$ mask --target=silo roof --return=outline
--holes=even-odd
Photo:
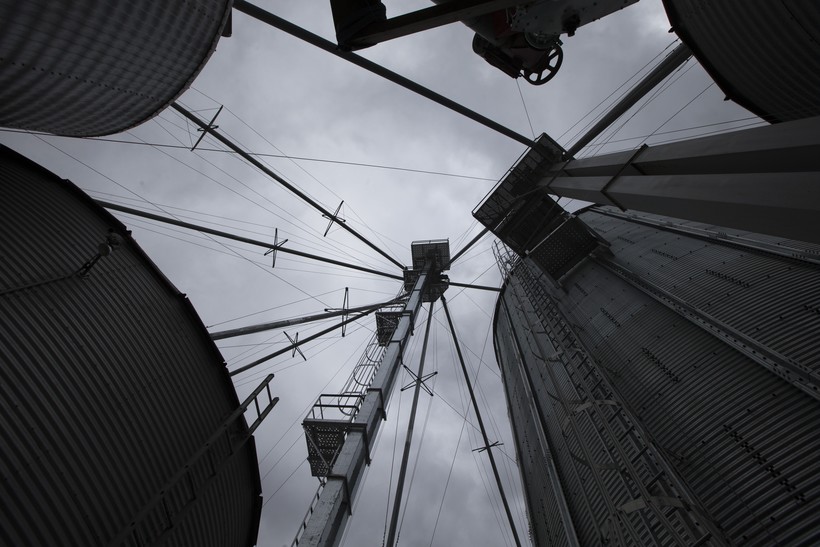
[[[710,2],[699,0],[663,0],[672,28],[729,98],[755,114],[771,122],[779,122],[820,115],[820,3],[813,1],[787,0],[725,0]]]

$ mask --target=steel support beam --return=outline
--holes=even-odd
[[[282,328],[289,326],[327,319],[359,312],[371,312],[398,302],[402,299],[394,299],[386,302],[351,308],[342,309],[300,317],[230,329],[211,333],[210,336],[213,341],[251,334],[264,331]]]
[[[300,539],[300,544],[313,547],[330,547],[338,545],[348,517],[352,511],[352,500],[356,493],[368,456],[368,446],[375,441],[382,419],[386,417],[386,409],[417,313],[421,306],[422,298],[430,273],[426,268],[420,274],[410,294],[397,327],[388,345],[382,362],[362,403],[354,424],[362,424],[358,427],[351,428],[347,435],[320,497]]]
[[[481,432],[485,450],[488,456],[495,479],[516,546],[520,547],[521,543],[517,532],[515,524],[501,480],[492,450],[492,445],[489,440],[472,386],[456,333],[445,297],[442,295],[441,299],[454,344],[464,376],[475,415]]]
[[[635,158],[633,152],[610,154],[559,163],[552,166],[539,183],[541,190],[561,196],[744,230],[805,241],[820,243],[817,221],[820,215],[820,118],[816,117],[707,137],[648,147]]]
[[[103,207],[177,226],[261,247],[269,250],[274,247],[271,243],[244,237],[199,225],[116,204],[99,200],[94,201]],[[380,271],[316,255],[277,246],[275,251],[311,259],[380,276],[399,280],[403,280],[403,276]]]
[[[487,286],[471,284],[454,282],[449,282],[449,286],[456,287],[476,289],[495,292],[501,292],[501,289],[496,287]]]
[[[407,467],[414,428],[415,418],[417,411],[419,397],[424,379],[423,373],[430,329],[432,322],[432,315],[434,302],[430,302],[429,306],[424,335],[419,366],[416,378],[411,409],[405,441],[404,449],[397,482],[387,540],[385,546],[390,547],[395,546],[398,521]]]
[[[237,10],[319,48],[369,71],[409,90],[420,95],[527,146],[534,146],[533,140],[471,110],[454,101],[443,96],[411,80],[353,53],[340,50],[337,45],[244,0],[235,0],[233,6]]]
[[[306,343],[314,340],[337,329],[341,328],[350,323],[366,316],[377,308],[374,308],[369,311],[357,314],[327,328],[323,330],[298,341],[294,341],[286,347],[276,351],[230,372],[230,376],[234,376],[257,366],[271,359],[288,352],[295,350]]]
[[[356,49],[373,45],[383,42],[456,22],[474,18],[521,4],[521,0],[451,0],[451,1],[373,23],[358,32],[339,45],[343,47]]]
[[[605,130],[675,70],[686,62],[693,55],[685,44],[681,43],[671,52],[649,73],[640,81],[590,129],[575,142],[566,152],[567,157],[571,158]]]
[[[171,106],[175,110],[202,129],[207,131],[212,136],[239,155],[249,163],[283,186],[306,203],[329,218],[333,216],[331,212],[324,207],[268,168],[252,155],[238,146],[232,141],[211,127],[205,122],[174,101]],[[338,223],[341,227],[398,267],[404,269],[403,265],[379,247],[360,234],[346,223]]]

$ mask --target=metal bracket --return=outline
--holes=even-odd
[[[338,474],[331,474],[327,476],[328,480],[333,479],[337,479],[342,481],[343,485],[343,489],[344,499],[347,506],[347,511],[349,516],[352,516],[352,498],[351,493],[347,476]]]
[[[386,41],[413,34],[455,22],[467,20],[515,6],[520,2],[516,0],[458,0],[422,9],[387,19],[382,5],[381,17],[371,17],[370,20],[365,19],[366,25],[362,27],[354,17],[353,9],[357,8],[361,12],[360,3],[348,2],[332,2],[334,22],[337,30],[337,39],[341,50],[348,51],[364,48]]]
[[[77,271],[77,275],[82,278],[87,277],[90,271],[93,267],[100,259],[103,256],[97,252],[92,258],[85,262],[81,268]]]
[[[335,460],[338,455],[338,453],[341,448],[341,443],[339,447],[332,457],[330,462],[326,459],[324,457],[320,448],[316,443],[311,434],[308,434],[306,431],[305,437],[308,443],[311,445],[329,473],[332,468],[332,462],[335,462]]]
[[[422,389],[424,389],[431,397],[433,394],[432,390],[424,383],[428,380],[438,374],[438,371],[433,372],[425,375],[420,378],[419,379],[418,375],[411,370],[405,365],[402,367],[410,374],[413,379],[413,381],[401,388],[402,392],[418,384],[419,384]]]
[[[362,434],[365,450],[365,461],[368,466],[371,462],[371,452],[368,434],[366,424],[362,422],[354,422],[350,424],[348,431],[354,431],[359,432]]]
[[[370,387],[366,389],[368,393],[373,392],[377,393],[379,400],[378,409],[381,413],[382,419],[386,421],[387,417],[384,401],[383,392],[381,388],[374,388]]]
[[[98,245],[98,251],[94,256],[84,263],[76,273],[76,275],[82,278],[86,278],[90,271],[103,256],[107,256],[121,245],[122,238],[112,231],[114,230],[109,228],[106,240]]]
[[[346,312],[341,316],[343,321],[347,320],[349,316],[348,310],[349,306],[349,288],[345,286],[345,291],[343,300],[343,304],[341,308],[325,308],[324,311],[327,312],[333,312],[342,311]],[[341,336],[344,337],[346,332],[346,323],[341,328]]]
[[[328,225],[322,237],[326,237],[328,233],[334,222],[341,224],[346,222],[346,220],[338,216],[340,210],[344,202],[343,199],[332,215],[323,214],[322,218],[330,219]]]
[[[193,151],[197,147],[207,134],[209,131],[213,130],[218,129],[219,125],[213,125],[216,119],[223,109],[223,105],[221,105],[211,120],[208,124],[206,128],[197,128],[197,131],[202,133],[190,150]]]
[[[299,347],[298,342],[298,331],[296,334],[295,338],[293,338],[285,331],[283,331],[285,335],[292,344],[292,357],[295,357],[296,353],[298,352],[302,358],[306,361],[306,357],[305,356]]]
[[[623,211],[628,210],[620,204],[620,202],[611,196],[607,191],[611,184],[621,176],[626,169],[632,165],[639,155],[650,147],[644,143],[641,147],[635,150],[625,163],[621,166],[616,174],[601,188],[600,193],[609,200],[616,206]]]
[[[264,253],[264,256],[272,255],[272,268],[276,267],[275,266],[276,256],[277,251],[289,240],[285,239],[280,242],[278,239],[278,228],[276,228],[275,231],[274,241],[274,245],[269,250]]]
[[[472,452],[476,452],[481,453],[481,452],[486,451],[492,448],[500,446],[504,446],[502,445],[504,444],[498,441],[494,441],[488,445],[477,448],[472,450]]]
[[[682,500],[668,496],[653,496],[646,498],[637,498],[625,503],[617,508],[627,514],[649,507],[650,505],[654,505],[658,507],[676,507],[689,510],[689,506]]]

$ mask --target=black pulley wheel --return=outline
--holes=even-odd
[[[563,51],[560,45],[554,44],[549,50],[545,51],[545,55],[544,60],[540,64],[544,67],[539,71],[532,71],[525,68],[522,70],[522,74],[527,82],[533,85],[543,85],[554,77],[560,68],[563,60]]]

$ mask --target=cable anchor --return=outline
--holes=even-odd
[[[98,245],[98,251],[94,256],[84,263],[76,273],[76,275],[82,278],[87,277],[90,271],[102,257],[107,256],[119,247],[123,239],[110,228],[106,237],[106,240]]]

